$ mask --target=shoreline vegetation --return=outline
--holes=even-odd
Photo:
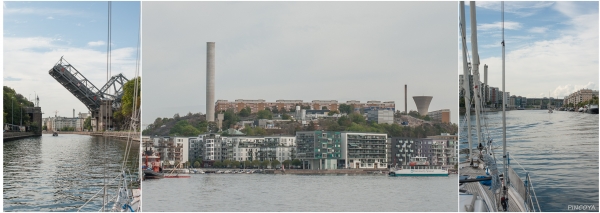
[[[274,113],[270,110],[262,110],[257,113],[251,113],[243,109],[237,114],[231,109],[224,112],[223,131],[218,133],[224,136],[228,136],[226,129],[231,128],[239,130],[246,136],[292,135],[297,131],[312,131],[316,130],[331,131],[343,131],[362,132],[385,133],[390,137],[407,137],[424,138],[428,136],[439,135],[442,133],[457,134],[458,128],[457,124],[427,121],[429,117],[425,116],[420,116],[417,111],[412,111],[407,114],[406,113],[397,111],[394,115],[394,120],[403,120],[407,118],[420,121],[419,125],[379,124],[367,121],[364,116],[356,112],[342,115],[338,117],[334,117],[322,118],[304,125],[292,118],[289,114],[293,114],[293,112],[280,112]],[[173,136],[192,137],[209,132],[219,132],[215,123],[206,121],[206,115],[199,113],[193,113],[189,112],[186,116],[181,116],[177,113],[171,118],[156,118],[153,124],[148,125],[146,129],[142,131],[142,135],[147,136]],[[241,121],[254,121],[259,119],[272,119],[275,124],[274,128],[265,128],[237,125]]]

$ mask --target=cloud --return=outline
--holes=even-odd
[[[598,79],[599,75],[598,46],[598,11],[592,12],[580,5],[572,6],[570,1],[567,6],[560,9],[565,14],[569,14],[563,22],[565,27],[551,29],[546,27],[536,27],[526,30],[530,33],[536,32],[541,33],[553,34],[557,36],[550,39],[537,39],[536,35],[516,36],[507,37],[506,68],[506,90],[513,95],[533,97],[537,96],[546,97],[550,91],[552,96],[561,98],[583,87],[598,88],[598,85],[587,83],[588,79]],[[498,87],[502,85],[500,48],[494,56],[481,58],[480,71],[485,63],[489,65],[488,80],[491,86]],[[561,2],[552,8],[556,9],[564,3]],[[595,9],[599,5],[595,3]],[[462,68],[462,64],[458,65]]]
[[[532,33],[544,33],[549,29],[546,27],[534,27],[528,30],[528,31]]]
[[[9,15],[44,15],[65,16],[74,16],[72,15],[79,16],[84,15],[84,13],[77,11],[63,9],[47,8],[7,8],[6,4],[4,4],[5,8],[4,10],[4,14]]]
[[[555,97],[562,98],[571,94],[581,89],[587,89],[598,90],[598,86],[596,83],[592,82],[588,82],[587,84],[581,85],[570,85],[572,84],[562,85],[558,86],[552,93],[552,97]]]
[[[504,7],[505,12],[514,14],[520,17],[526,17],[531,16],[537,13],[542,9],[552,7],[556,2],[518,2],[508,1],[510,2],[505,2]],[[484,1],[478,1],[476,4],[477,7],[483,8],[495,11],[501,11],[501,7],[500,2]]]
[[[55,19],[51,16],[50,16],[45,19],[51,19],[49,20]]]
[[[21,81],[21,78],[15,78],[8,76],[6,77],[4,77],[4,81]]]
[[[487,24],[480,24],[477,26],[477,30],[485,31],[490,30],[498,30],[502,29],[502,22],[493,22],[495,23]],[[504,24],[504,28],[507,30],[517,30],[521,28],[522,27],[521,23],[515,22],[505,21]]]
[[[96,41],[88,42],[87,45],[90,46],[101,46],[106,45],[106,42],[99,40],[100,41]]]
[[[4,85],[12,87],[21,94],[32,94],[37,93],[42,101],[41,104],[45,111],[50,111],[59,110],[67,108],[70,110],[75,109],[81,112],[86,112],[87,110],[83,104],[48,74],[48,70],[63,56],[69,62],[83,75],[98,88],[102,87],[106,82],[107,75],[106,68],[106,52],[83,47],[73,47],[55,39],[43,37],[20,38],[16,37],[4,37],[4,45]],[[135,72],[136,48],[125,48],[113,49],[112,56],[112,76],[122,72],[129,79],[133,78]]]

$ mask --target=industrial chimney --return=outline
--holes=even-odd
[[[215,104],[214,96],[215,84],[214,86],[215,76],[215,42],[207,42],[207,51],[206,74],[206,118],[208,122],[214,122],[215,120],[214,104]]]
[[[408,114],[407,107],[407,86],[405,83],[405,113]]]
[[[488,98],[488,92],[486,88],[488,88],[487,76],[488,70],[488,66],[486,63],[484,66],[484,89],[483,87],[484,95],[484,100],[486,104],[489,99]]]

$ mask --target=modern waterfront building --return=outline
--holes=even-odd
[[[458,163],[458,139],[457,135],[452,135],[445,133],[434,136],[429,136],[425,138],[395,137],[391,137],[391,153],[392,155],[390,165],[392,167],[406,165],[410,162],[412,157],[427,157],[427,161],[431,165],[437,165],[445,167],[452,167]]]
[[[375,169],[382,168],[387,168],[387,154],[388,150],[387,143],[387,134],[354,132],[341,132],[341,160],[340,164],[347,168],[359,169],[360,168],[371,168]]]
[[[442,133],[441,135],[431,136],[426,137],[432,139],[439,144],[441,144],[441,152],[437,152],[438,160],[444,166],[451,167],[459,163],[458,162],[458,135],[453,135],[446,133]]]
[[[189,138],[190,147],[189,156],[190,161],[199,158],[203,160],[203,167],[211,167],[217,161],[222,161],[226,160],[243,162],[247,160],[250,161],[256,160],[261,161],[270,161],[277,160],[280,162],[295,159],[296,151],[296,138],[293,136],[270,136],[266,137],[260,136],[242,136],[224,137],[217,134],[200,135],[196,138]]]
[[[339,169],[338,160],[342,159],[341,134],[340,132],[324,131],[296,131],[296,138],[297,158],[301,160],[305,169]]]
[[[168,136],[163,137],[157,137],[153,138],[154,151],[160,153],[161,161],[163,165],[167,164],[173,166],[179,163],[183,163],[187,162],[187,156],[184,155],[184,146],[183,142],[177,142],[176,138],[172,138]],[[178,138],[181,139],[183,138]]]

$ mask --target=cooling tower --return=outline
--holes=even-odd
[[[417,109],[420,115],[425,116],[428,114],[428,108],[433,97],[431,96],[413,96]]]
[[[207,42],[207,51],[206,74],[206,118],[208,122],[215,122],[215,108],[214,106],[215,102],[214,98],[215,90],[215,83],[214,85],[215,79],[215,42]]]

